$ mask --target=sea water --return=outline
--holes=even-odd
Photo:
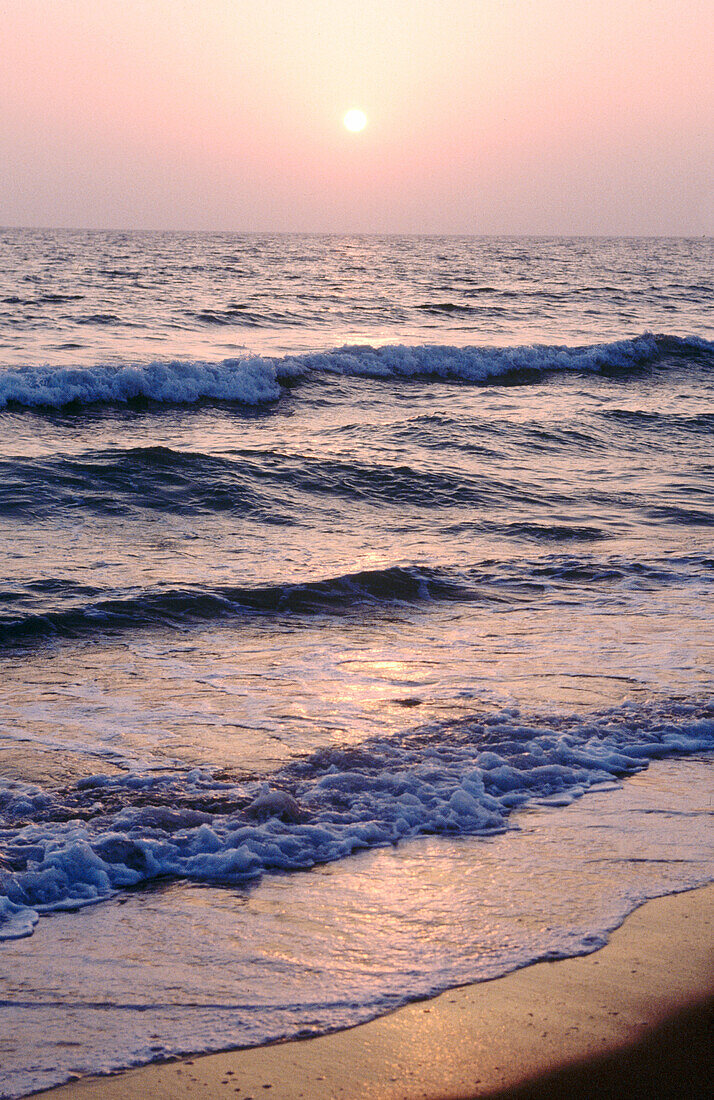
[[[494,976],[537,959],[591,951],[641,900],[714,880],[711,831],[714,400],[714,250],[711,241],[136,234],[6,230],[0,235],[0,739],[1,1090],[11,1097],[87,1072],[343,1027],[458,983]]]

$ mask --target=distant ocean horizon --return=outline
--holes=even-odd
[[[170,1056],[315,1034],[350,1025],[447,987],[495,976],[537,960],[590,952],[643,900],[714,881],[710,835],[714,640],[714,244],[711,238],[511,237],[0,229],[0,695],[0,953],[4,966],[0,1015],[13,1047],[3,1052],[0,1093],[13,1098],[87,1072],[105,1072]]]
[[[427,230],[414,231],[390,230],[311,229],[307,230],[268,228],[202,228],[172,225],[167,227],[87,225],[61,224],[12,224],[0,225],[0,232],[100,233],[116,235],[130,234],[163,235],[169,234],[202,236],[263,237],[278,236],[304,238],[314,237],[383,239],[398,238],[484,241],[489,240],[502,240],[569,241],[576,240],[609,241],[695,241],[714,239],[711,233],[698,231],[673,233],[663,232],[654,233],[576,232],[482,232],[470,230],[444,232]]]

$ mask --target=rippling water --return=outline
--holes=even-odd
[[[638,900],[714,878],[705,828],[714,718],[712,706],[714,327],[711,241],[281,237],[12,231],[0,234],[0,521],[4,566],[1,585],[0,935],[13,975],[0,1011],[24,1029],[3,1085],[11,1096],[89,1070],[350,1024],[427,991],[503,972],[533,958],[591,950]],[[178,983],[166,1001],[161,943],[168,928]]]

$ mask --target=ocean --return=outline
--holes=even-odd
[[[711,817],[714,633],[714,245],[710,239],[563,239],[134,233],[4,229],[0,234],[0,975],[0,1093],[13,1098],[81,1074],[342,1028],[458,984],[494,977],[534,961],[590,952],[643,900],[714,881]]]

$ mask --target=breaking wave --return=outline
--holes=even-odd
[[[364,849],[382,847],[422,835],[487,835],[505,830],[512,811],[532,801],[553,805],[568,804],[591,788],[637,772],[659,757],[714,751],[714,710],[707,704],[675,703],[655,705],[628,705],[592,715],[523,716],[515,709],[415,729],[393,737],[373,739],[353,748],[325,748],[274,773],[268,781],[236,782],[201,768],[182,774],[95,775],[65,789],[49,789],[0,779],[0,939],[30,935],[42,912],[76,908],[106,899],[118,890],[167,876],[203,882],[248,883],[269,872],[289,872],[340,859]]]
[[[511,379],[527,382],[551,372],[579,371],[592,372],[625,371],[656,365],[668,359],[714,365],[714,343],[698,338],[646,334],[632,339],[586,346],[463,347],[430,345],[346,346],[325,352],[273,358],[254,356],[217,362],[191,361],[158,362],[142,365],[101,365],[85,368],[38,366],[10,368],[0,372],[0,407],[57,408],[143,401],[178,404],[192,404],[202,400],[225,401],[256,405],[278,400],[285,383],[316,375],[335,374],[381,379],[438,379],[476,384]]]

